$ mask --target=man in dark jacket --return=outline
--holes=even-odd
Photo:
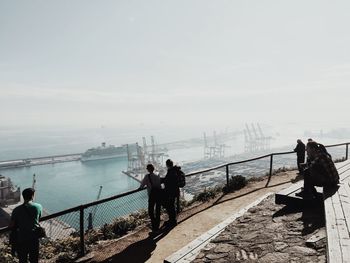
[[[165,222],[166,226],[171,227],[173,227],[177,225],[176,217],[175,202],[176,198],[178,197],[180,192],[179,189],[177,182],[178,182],[177,177],[177,172],[172,160],[168,159],[166,162],[166,165],[168,170],[166,175],[164,179],[163,180],[165,188],[166,202],[166,209],[168,214],[169,220],[170,221]]]
[[[299,174],[303,174],[303,170],[301,166],[301,164],[305,162],[305,145],[299,138],[297,141],[297,145],[295,149],[294,150],[297,154],[297,164],[299,172]]]

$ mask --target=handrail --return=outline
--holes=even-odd
[[[80,211],[92,206],[96,205],[116,199],[144,190],[145,189],[137,189],[129,191],[123,193],[85,204],[84,204],[71,208],[52,214],[42,217],[40,221],[45,221],[57,217],[73,212]],[[203,173],[233,165],[249,162],[269,157],[276,155],[281,155],[294,153],[294,151],[289,151],[287,152],[278,152],[256,157],[249,159],[223,164],[217,166],[202,170],[193,172],[186,175],[188,177],[198,174]],[[324,146],[328,148],[346,145],[346,149],[348,150],[348,146],[350,142],[345,142],[347,143],[342,143]],[[0,234],[4,233],[10,230],[9,226],[4,228],[0,229]],[[270,176],[268,179],[268,183],[271,177],[271,166],[270,168]],[[346,157],[348,155],[346,151]]]

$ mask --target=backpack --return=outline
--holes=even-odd
[[[183,188],[186,184],[186,180],[184,172],[180,169],[182,168],[178,166],[176,166],[177,180],[177,185],[179,188]]]

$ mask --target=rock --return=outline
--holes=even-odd
[[[232,250],[234,250],[234,246],[229,244],[219,244],[214,248],[213,252],[218,253],[227,253],[231,251]]]
[[[262,263],[275,263],[288,262],[289,260],[289,254],[287,253],[281,253],[278,252],[274,253],[270,253],[266,255],[259,259],[259,262]]]
[[[219,253],[217,254],[210,254],[206,255],[206,258],[210,260],[214,260],[226,257],[228,254],[226,253]]]
[[[275,251],[280,252],[284,249],[288,247],[288,244],[284,242],[275,242],[274,245]]]
[[[232,241],[232,239],[231,235],[227,234],[225,234],[227,235],[223,234],[218,236],[210,242],[215,243],[223,243],[227,242]]]
[[[288,250],[289,253],[298,254],[296,255],[305,256],[310,256],[318,254],[316,253],[318,252],[313,249],[307,247],[297,246],[293,246],[295,247],[290,247]]]
[[[316,249],[320,249],[325,247],[326,245],[326,233],[325,229],[321,229],[317,231],[306,241],[306,246]]]

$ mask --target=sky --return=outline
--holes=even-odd
[[[313,123],[316,130],[325,125],[330,126],[349,127],[350,39],[350,1],[299,0],[287,1],[179,0],[175,1],[161,0],[94,1],[88,0],[30,1],[0,0],[0,126],[57,127],[64,126],[85,127],[141,125],[159,127],[163,125],[194,127],[201,125],[220,125],[224,127],[238,123],[251,122],[272,123],[279,126],[285,123]]]

